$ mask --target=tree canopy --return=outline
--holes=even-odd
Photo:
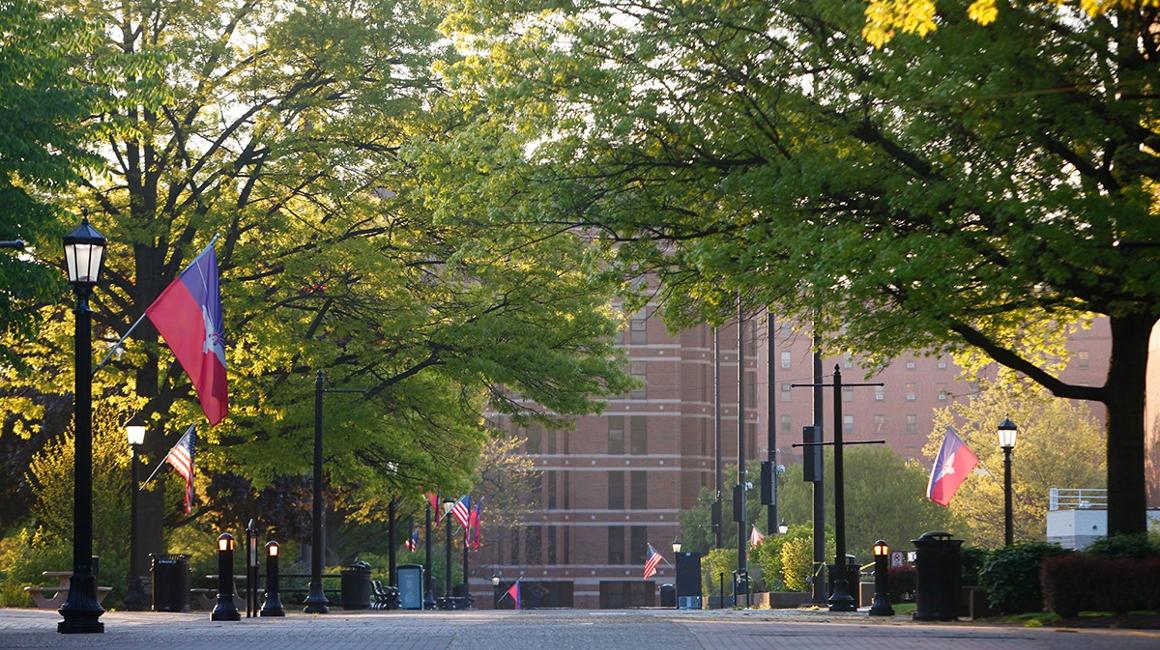
[[[283,477],[308,473],[315,370],[323,370],[326,388],[362,388],[363,394],[327,394],[324,399],[326,470],[340,508],[354,516],[385,515],[387,500],[437,487],[452,491],[469,487],[478,450],[488,434],[483,411],[542,418],[598,411],[600,395],[624,392],[630,383],[611,341],[616,325],[608,297],[614,285],[598,273],[604,253],[534,223],[498,231],[455,215],[432,213],[418,167],[451,125],[429,109],[440,88],[432,73],[435,61],[456,58],[436,29],[440,18],[428,4],[409,0],[279,2],[242,0],[231,2],[127,2],[112,6],[65,2],[66,9],[101,29],[83,73],[110,86],[115,101],[93,119],[104,126],[102,173],[89,174],[66,206],[85,211],[109,240],[104,283],[95,292],[96,337],[102,354],[215,235],[220,267],[231,404],[230,416],[213,430],[200,426],[197,472],[245,479],[217,492],[224,499],[238,486],[259,491]],[[150,419],[145,455],[158,461],[189,423],[204,422],[188,380],[147,320],[95,378],[94,395]],[[31,437],[34,448],[64,430],[71,396],[71,328],[62,305],[44,304],[40,311],[56,324],[21,349],[30,373],[3,368],[5,435]],[[148,493],[143,514],[154,531],[171,505]],[[160,550],[157,532],[146,535],[148,550]]]
[[[997,443],[995,429],[997,423],[1008,417],[1017,424],[1018,430],[1012,465],[1014,535],[1016,540],[1031,541],[1044,539],[1050,488],[1100,488],[1105,486],[1106,477],[1103,433],[1086,404],[1057,399],[1034,387],[1020,394],[993,386],[935,413],[933,429],[923,451],[931,460],[936,456],[947,427],[953,426],[965,443],[979,457],[979,466],[960,487],[947,507],[968,530],[960,535],[977,545],[994,548],[1002,545],[1004,537],[1003,454]]]
[[[625,4],[588,1],[570,3],[454,1],[446,24],[466,55],[445,67],[451,104],[466,123],[446,142],[449,163],[434,171],[432,186],[451,189],[435,207],[439,213],[463,210],[459,196],[483,197],[473,215],[496,223],[529,220],[583,229],[616,250],[627,269],[657,273],[666,316],[673,325],[726,320],[736,301],[813,324],[828,349],[859,351],[880,362],[907,350],[962,352],[972,348],[1040,383],[1057,396],[1101,402],[1108,408],[1109,530],[1133,533],[1145,529],[1143,397],[1148,335],[1160,314],[1157,123],[1157,12],[1150,7],[1116,10],[1116,20],[1075,21],[1042,3],[1014,4],[984,28],[957,3],[946,7],[938,31],[875,52],[861,37],[864,5],[836,0]],[[1048,351],[1074,321],[1108,316],[1114,341],[1107,383],[1102,386],[1070,385],[1052,372]]]

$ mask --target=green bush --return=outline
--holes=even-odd
[[[891,603],[912,602],[917,588],[917,571],[913,565],[902,565],[888,568],[888,588]]]
[[[1040,578],[1041,564],[1045,558],[1061,555],[1067,552],[1057,545],[1038,542],[1023,542],[991,551],[979,572],[979,583],[988,593],[991,606],[1006,614],[1043,611],[1043,597]]]
[[[760,568],[764,581],[764,588],[768,591],[782,591],[786,589],[782,573],[781,551],[784,544],[789,539],[787,535],[768,535],[759,545],[752,548],[751,559],[751,565],[755,565]]]
[[[1082,611],[1112,611],[1121,615],[1133,610],[1160,610],[1160,557],[1149,557],[1144,559],[1083,554],[1069,554],[1044,559],[1041,576],[1045,607],[1064,618],[1074,618]]]
[[[964,586],[977,586],[980,584],[979,579],[979,573],[986,561],[989,554],[987,550],[974,547],[961,547],[961,584]]]
[[[736,569],[738,560],[737,549],[711,549],[702,559],[702,583],[703,593],[709,596],[720,594],[719,575],[723,573],[725,590],[726,594],[732,593],[731,583],[733,573]]]
[[[0,607],[30,607],[34,604],[22,587],[30,585],[47,585],[55,583],[55,578],[46,581],[40,574],[44,571],[70,570],[72,566],[72,544],[28,527],[19,530],[0,541],[0,566],[4,566],[5,574],[0,583]]]
[[[1098,539],[1086,548],[1084,552],[1091,555],[1116,558],[1142,558],[1152,556],[1160,556],[1160,542],[1150,539],[1146,532],[1134,535],[1120,535]]]

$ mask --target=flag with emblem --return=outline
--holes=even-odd
[[[958,489],[978,462],[978,458],[965,444],[953,429],[948,427],[931,471],[927,495],[929,499],[943,506],[947,506]]]

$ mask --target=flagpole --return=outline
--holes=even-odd
[[[103,368],[110,359],[145,318],[147,313],[143,312],[140,316],[112,347],[104,357],[91,372],[90,378],[94,376],[99,370]],[[221,234],[215,234],[211,239],[202,252],[213,246]],[[190,264],[181,271],[189,268]]]

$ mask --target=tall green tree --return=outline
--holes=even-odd
[[[860,36],[865,5],[837,0],[800,0],[685,3],[665,0],[640,6],[587,0],[571,3],[452,1],[448,27],[470,55],[445,67],[449,88],[468,127],[456,132],[447,150],[478,152],[441,168],[431,184],[450,189],[441,211],[460,210],[462,196],[488,197],[474,214],[493,221],[534,219],[603,236],[631,269],[657,272],[666,316],[675,325],[727,319],[737,301],[814,324],[828,349],[858,350],[881,362],[906,350],[975,351],[1028,377],[1059,397],[1098,402],[1106,407],[1110,532],[1133,533],[1145,530],[1144,393],[1148,337],[1160,314],[1160,212],[1157,102],[1157,10],[1151,6],[1116,10],[1116,22],[1066,15],[1049,3],[1016,3],[985,27],[968,17],[963,4],[945,3],[939,30],[921,39],[897,39],[878,52]],[[1075,385],[1058,377],[1051,354],[1074,321],[1107,316],[1113,341],[1107,380],[1102,386]]]
[[[1017,394],[1004,387],[991,386],[967,399],[935,412],[934,426],[923,452],[931,460],[936,456],[946,428],[952,425],[967,445],[979,457],[979,466],[961,486],[947,507],[971,532],[966,536],[979,546],[998,547],[1002,545],[1004,532],[1003,454],[997,443],[995,426],[1007,417],[1017,424],[1018,432],[1012,466],[1014,536],[1019,541],[1042,541],[1046,534],[1046,518],[1050,488],[1100,488],[1105,486],[1106,477],[1103,433],[1086,404],[1057,399],[1035,386]]]
[[[434,60],[453,58],[436,26],[440,19],[427,4],[409,0],[276,2],[265,0],[223,2],[64,4],[102,31],[87,73],[108,81],[118,102],[94,119],[107,126],[104,173],[89,175],[74,201],[110,239],[104,284],[97,289],[96,336],[107,345],[127,329],[185,265],[215,237],[221,275],[231,402],[229,418],[213,429],[200,428],[197,472],[243,479],[217,483],[261,490],[280,477],[309,474],[315,371],[323,370],[326,386],[364,389],[363,394],[326,394],[324,413],[326,471],[342,512],[386,517],[386,500],[435,487],[466,490],[487,431],[484,410],[544,419],[599,410],[599,395],[626,391],[629,381],[614,350],[608,281],[586,271],[601,266],[600,252],[585,248],[580,238],[548,238],[535,224],[498,232],[464,219],[437,217],[426,207],[413,162],[429,143],[444,137],[444,127],[427,109],[439,87],[431,75]],[[157,463],[188,423],[204,423],[191,385],[147,320],[95,378],[97,396],[151,418],[145,456]],[[16,388],[2,406],[24,436],[53,436],[64,429],[51,416],[70,400],[68,329],[61,306],[43,310],[61,323],[22,351],[34,373],[4,376]],[[161,521],[187,522],[157,490],[144,496],[145,552],[161,551]],[[215,506],[204,499],[193,518]]]
[[[63,229],[61,207],[52,202],[69,184],[79,180],[78,171],[93,160],[83,147],[86,137],[85,119],[97,105],[98,95],[83,84],[74,72],[92,39],[82,20],[53,12],[40,0],[1,0],[0,5],[0,131],[0,240],[24,239],[40,253],[57,250]],[[64,287],[54,266],[55,255],[49,254],[48,260],[8,250],[0,252],[0,333],[10,338],[34,338],[39,304],[60,294]],[[18,353],[5,341],[0,341],[0,365],[7,366],[21,362]]]

